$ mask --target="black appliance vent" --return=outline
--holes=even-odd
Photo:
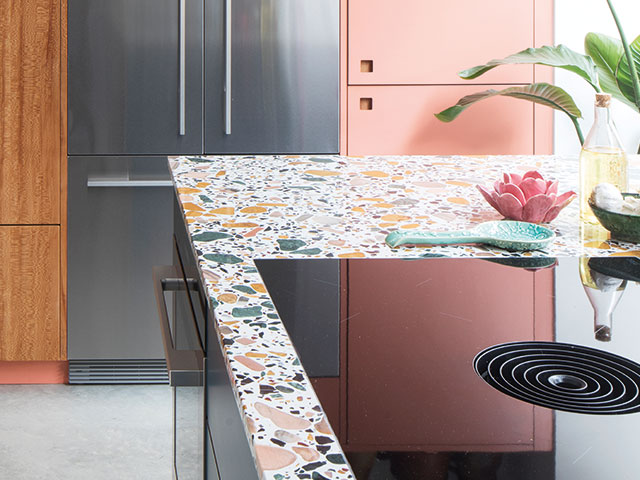
[[[93,359],[89,360],[69,360],[69,384],[169,384],[165,359],[137,359],[125,360],[121,359],[99,360]]]
[[[474,358],[474,368],[477,374],[493,387],[510,396],[539,406],[565,411],[588,414],[624,414],[640,412],[640,365],[623,357],[607,352],[579,345],[550,342],[515,342],[496,345],[483,350]]]

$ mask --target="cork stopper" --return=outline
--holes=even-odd
[[[611,99],[611,95],[606,93],[596,93],[596,95],[595,106],[601,108],[608,108],[610,104]]]

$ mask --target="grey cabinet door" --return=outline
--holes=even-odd
[[[185,0],[184,17],[180,14],[180,0],[69,0],[68,83],[69,118],[68,141],[69,154],[147,154],[202,153],[202,86],[203,0]],[[180,103],[181,33],[184,32],[184,110]],[[180,111],[184,111],[184,135],[180,134]]]
[[[164,358],[164,353],[151,274],[153,265],[170,265],[172,261],[172,212],[173,193],[166,158],[154,157],[91,157],[70,157],[68,168],[68,353],[70,360],[108,359],[113,360],[154,359]]]
[[[205,153],[338,153],[339,146],[339,0],[207,0],[205,7]],[[225,87],[230,72],[230,89]],[[231,4],[231,11],[225,10]]]

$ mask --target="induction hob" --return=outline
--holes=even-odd
[[[334,338],[333,347],[324,349],[330,358],[339,357],[339,367],[333,375],[314,376],[313,368],[306,369],[358,480],[375,479],[519,480],[640,479],[640,427],[638,375],[632,371],[640,360],[640,286],[640,259],[512,259],[499,260],[430,258],[415,260],[350,260],[341,262],[341,302],[339,323],[335,318],[305,323],[304,314],[287,315],[280,312],[286,328],[297,333],[292,338],[305,367],[317,363],[318,348],[308,353],[304,346],[313,342],[313,338]],[[276,306],[294,290],[268,288]],[[495,358],[477,357],[495,345]],[[496,385],[492,376],[507,378],[505,385]],[[295,302],[305,303],[304,295]]]

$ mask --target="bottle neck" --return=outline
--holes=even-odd
[[[601,107],[595,106],[594,124],[609,124],[610,120],[610,111],[608,107]]]
[[[583,148],[589,150],[604,147],[602,148],[613,149],[622,152],[623,149],[614,125],[611,119],[609,107],[603,107],[595,106],[594,111],[594,122],[584,142]]]

